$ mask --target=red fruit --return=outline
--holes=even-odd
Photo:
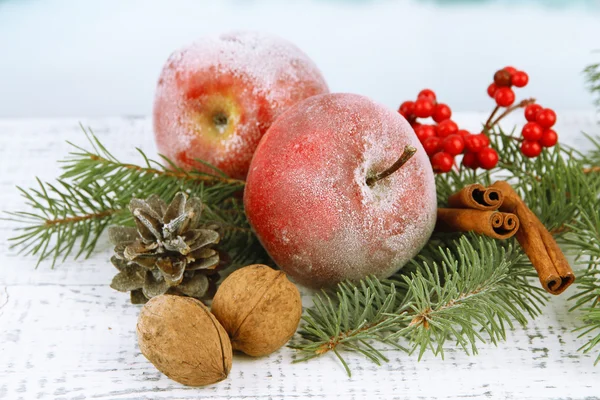
[[[492,98],[494,98],[496,92],[498,88],[495,83],[493,83],[488,86],[487,91],[488,95]]]
[[[505,70],[498,70],[494,75],[494,83],[495,83],[497,87],[510,87],[511,85],[511,73]]]
[[[535,122],[538,113],[543,110],[542,106],[538,104],[529,104],[525,109],[524,114],[527,121],[531,122]]]
[[[450,107],[447,105],[442,103],[438,103],[435,107],[435,109],[433,115],[433,120],[438,123],[451,118],[452,113]]]
[[[428,89],[424,89],[420,91],[417,97],[419,99],[423,98],[428,99],[434,103],[436,102],[436,95],[432,90]]]
[[[558,137],[557,133],[553,130],[551,129],[547,129],[543,134],[539,142],[540,142],[541,146],[546,147],[551,147],[555,145],[558,141]]]
[[[394,273],[417,254],[428,241],[435,224],[437,204],[434,177],[429,160],[424,151],[417,151],[398,172],[370,186],[365,183],[375,173],[382,172],[400,157],[406,145],[418,145],[414,133],[399,113],[362,96],[340,93],[314,96],[299,103],[280,115],[261,141],[254,155],[244,190],[244,210],[253,229],[271,258],[297,283],[313,287],[333,286],[344,280],[358,281],[372,274],[382,279]]]
[[[427,155],[431,157],[439,151],[442,142],[442,138],[434,136],[427,139],[422,143],[425,151]]]
[[[460,130],[456,133],[459,135],[463,136],[467,136],[471,134],[469,131],[465,130]]]
[[[232,178],[245,179],[251,160],[260,140],[277,117],[294,105],[310,97],[328,92],[327,84],[313,62],[293,44],[268,34],[249,32],[233,32],[216,37],[212,36],[201,39],[194,44],[176,51],[165,64],[160,76],[155,94],[153,114],[153,128],[158,151],[184,170],[194,169],[210,173],[215,171],[198,160],[204,160],[223,171]],[[256,71],[269,71],[262,74]]]
[[[421,118],[427,118],[432,116],[434,111],[434,105],[432,101],[426,98],[420,98],[415,102],[414,107],[414,116]]]
[[[443,151],[453,156],[460,155],[463,151],[465,146],[463,136],[456,134],[452,134],[443,139],[442,146]]]
[[[408,119],[410,117],[414,114],[414,102],[412,101],[404,101],[400,106],[398,112],[403,116]]]
[[[508,67],[504,67],[503,70],[508,71],[511,75],[511,76],[518,71],[517,70],[517,69],[511,66],[506,66]]]
[[[480,150],[477,154],[477,158],[479,166],[484,169],[490,169],[494,168],[497,164],[499,159],[497,152],[493,148],[487,147]]]
[[[521,145],[521,151],[526,157],[533,158],[539,156],[542,150],[542,147],[539,142],[535,141],[524,140]]]
[[[490,145],[490,141],[487,135],[481,133],[475,136],[477,136],[482,141],[483,145],[483,147],[487,147]]]
[[[552,127],[555,123],[557,118],[555,113],[552,109],[546,108],[545,108],[538,113],[536,117],[536,121],[540,126],[544,128],[548,128]]]
[[[421,125],[415,129],[415,133],[417,136],[420,142],[422,143],[428,138],[436,136],[436,130],[434,126],[432,125],[428,125],[424,124],[422,125]]]
[[[413,120],[409,120],[409,122],[412,128],[416,131],[416,129],[422,125],[423,124],[421,124],[414,119]]]
[[[454,121],[450,120],[444,120],[438,124],[438,136],[443,137],[445,137],[458,132],[458,126]]]
[[[509,88],[507,87],[500,87],[496,92],[494,97],[496,102],[498,106],[504,107],[508,107],[514,103],[515,99],[515,95],[513,91]]]
[[[485,141],[483,139],[480,135],[469,135],[464,138],[465,143],[465,147],[468,152],[476,153],[485,147],[486,147]]]
[[[523,71],[518,71],[511,75],[511,84],[517,87],[523,87],[527,85],[529,79],[527,74]]]
[[[454,158],[450,154],[443,152],[438,152],[431,157],[431,162],[434,172],[440,173],[449,172],[452,168],[454,162]]]
[[[475,169],[479,167],[479,163],[477,157],[477,153],[468,152],[463,156],[462,163],[463,165],[468,168]]]
[[[543,133],[543,129],[538,123],[534,122],[527,122],[522,129],[522,135],[525,140],[533,141],[537,141],[541,139]]]

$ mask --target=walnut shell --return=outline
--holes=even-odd
[[[193,298],[170,295],[160,295],[150,299],[142,309],[138,321],[137,327],[138,341],[141,352],[159,370],[170,378],[185,385],[198,386],[215,383],[226,378],[231,369],[232,363],[232,347],[226,331],[203,303]]]
[[[241,351],[251,356],[261,356],[269,354],[280,348],[290,339],[297,329],[302,313],[302,307],[300,294],[296,286],[288,280],[284,272],[275,270],[265,265],[251,265],[238,270],[225,279],[217,291],[212,304],[212,312],[229,334],[233,348]]]

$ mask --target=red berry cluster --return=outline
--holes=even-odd
[[[556,123],[556,114],[552,109],[544,108],[538,104],[530,104],[525,109],[524,114],[527,121],[522,130],[522,135],[523,139],[521,145],[521,152],[527,157],[533,158],[539,156],[543,147],[552,147],[558,142],[558,134],[550,128]]]
[[[487,92],[489,96],[496,100],[496,104],[500,107],[509,107],[515,102],[515,94],[512,88],[512,86],[521,88],[527,85],[529,78],[527,74],[523,71],[519,71],[512,67],[509,66],[497,71],[494,75],[494,82],[488,86]]]
[[[398,111],[409,121],[430,159],[434,171],[438,173],[450,172],[455,162],[454,157],[464,153],[462,164],[466,167],[474,169],[480,167],[486,169],[494,168],[498,161],[498,154],[493,148],[489,147],[490,142],[485,134],[472,134],[465,130],[461,130],[455,122],[451,120],[452,111],[448,105],[437,102],[436,94],[431,89],[423,89],[418,95],[416,101],[406,101],[402,103]],[[417,118],[425,119],[431,117],[436,124],[424,124],[417,122]]]

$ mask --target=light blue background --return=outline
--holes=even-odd
[[[481,1],[305,0],[202,1],[194,0],[152,1],[134,0],[72,1],[60,0],[0,0],[0,117],[97,116],[150,114],[156,79],[165,60],[173,50],[203,35],[237,29],[265,30],[291,40],[311,56],[323,72],[333,91],[344,91],[365,94],[395,109],[402,100],[413,98],[422,87],[431,87],[437,91],[441,101],[447,102],[457,111],[488,111],[492,104],[484,92],[495,70],[509,63],[530,73],[530,86],[518,92],[519,97],[535,95],[542,104],[561,110],[590,109],[592,105],[581,72],[585,65],[600,59],[592,50],[600,48],[600,13],[597,1]]]

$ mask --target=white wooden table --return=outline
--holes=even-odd
[[[34,270],[35,258],[21,257],[8,248],[7,238],[13,235],[13,225],[0,221],[0,399],[163,399],[186,398],[235,399],[322,398],[343,399],[488,397],[513,399],[538,398],[599,398],[600,394],[600,367],[592,366],[595,355],[583,355],[576,349],[584,343],[571,329],[578,324],[579,312],[567,312],[570,305],[565,299],[574,292],[571,287],[563,296],[552,298],[541,316],[524,329],[519,327],[509,332],[507,340],[497,347],[482,345],[478,356],[470,356],[449,347],[445,361],[427,354],[421,362],[402,353],[389,353],[390,363],[378,368],[361,357],[347,355],[354,375],[349,379],[333,354],[305,363],[292,365],[294,350],[285,347],[269,357],[256,360],[240,355],[235,355],[231,375],[223,382],[203,388],[185,387],[170,380],[155,369],[138,351],[135,328],[139,307],[129,304],[128,295],[113,291],[108,285],[115,271],[108,261],[111,250],[106,240],[100,242],[97,251],[90,260],[68,261],[52,270],[47,263]],[[14,185],[27,187],[34,184],[34,175],[52,181],[60,171],[56,160],[63,157],[69,149],[65,139],[84,145],[85,139],[75,118],[54,120],[0,120],[0,208],[4,210],[22,210],[22,202]],[[150,121],[146,118],[108,118],[92,120],[81,119],[84,125],[92,127],[107,147],[126,160],[138,162],[133,146],[141,147],[150,154],[155,154]],[[558,133],[565,142],[582,145],[580,131],[600,134],[593,112],[575,113],[559,113]],[[461,125],[475,130],[486,115],[462,113],[454,117]],[[305,291],[303,298],[305,305],[310,303],[310,295]]]

